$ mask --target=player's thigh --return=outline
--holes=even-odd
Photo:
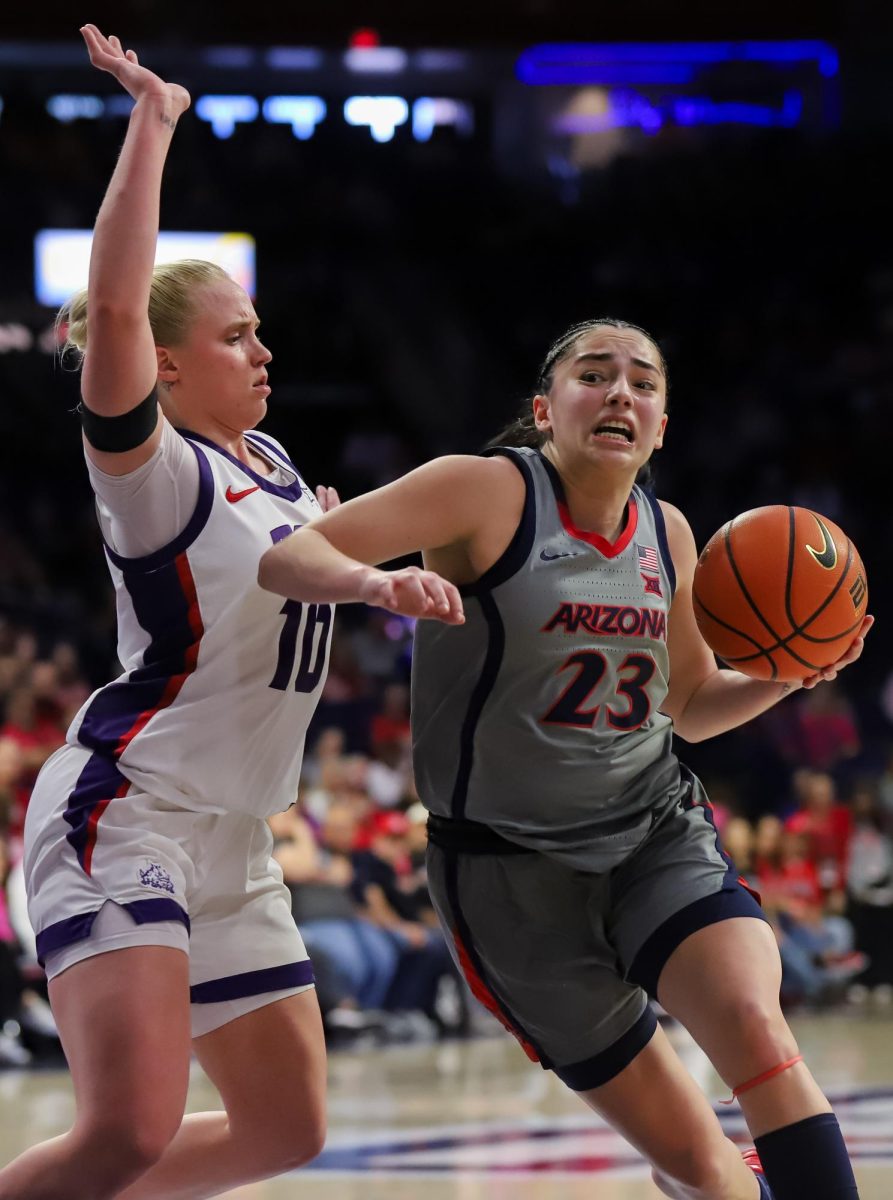
[[[774,933],[766,921],[740,918],[711,925],[695,932],[678,946],[661,973],[657,992],[662,1005],[690,1031],[728,1085],[734,1087],[796,1055],[797,1045],[780,1008],[781,961]]]
[[[294,1162],[305,1161],[321,1150],[325,1135],[326,1053],[322,1021],[315,989],[310,989],[260,1007],[193,1041],[197,1059],[220,1093],[235,1136],[247,1138],[259,1151],[269,1148],[281,1156],[281,1147],[294,1147]]]
[[[187,1092],[190,1055],[190,1028],[188,958],[184,952],[167,946],[147,945],[117,950],[86,958],[54,977],[49,984],[50,1000],[72,1076],[77,1102],[77,1125],[83,1129],[117,1131],[144,1143],[150,1157],[160,1152],[180,1126]]]

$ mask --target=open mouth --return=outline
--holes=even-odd
[[[602,439],[620,442],[622,444],[630,445],[634,443],[634,437],[632,429],[620,422],[607,422],[593,430],[593,436]]]

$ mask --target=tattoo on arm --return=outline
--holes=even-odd
[[[169,127],[173,132],[176,128],[176,121],[170,117],[165,113],[161,113],[160,118],[161,122]]]

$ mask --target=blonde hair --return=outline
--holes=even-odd
[[[154,267],[148,305],[148,315],[155,345],[175,346],[181,344],[196,313],[195,292],[200,287],[222,281],[231,281],[230,276],[218,265],[209,261],[194,259],[186,259]],[[86,288],[75,294],[58,312],[55,325],[62,358],[74,357],[79,365],[86,351],[88,332],[88,294]]]

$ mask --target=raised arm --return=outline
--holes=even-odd
[[[674,506],[661,502],[665,518],[670,549],[677,577],[677,586],[671,609],[668,627],[668,645],[670,661],[670,686],[663,708],[673,719],[676,731],[686,742],[704,740],[745,723],[772,706],[791,691],[835,678],[838,671],[859,657],[874,617],[866,617],[858,635],[845,655],[835,664],[799,683],[791,684],[756,680],[733,670],[719,668],[696,623],[692,601],[692,588],[697,552],[693,534],[684,516]]]
[[[121,417],[145,400],[157,382],[157,358],[148,316],[149,293],[157,241],[162,173],[174,128],[191,101],[188,92],[178,85],[167,83],[139,64],[135,51],[124,51],[117,37],[106,38],[94,25],[85,25],[81,31],[94,66],[112,74],[135,100],[124,144],[96,220],[89,271],[87,306],[89,338],[82,373],[82,398],[87,409],[101,418]],[[123,453],[104,453],[87,442],[88,454],[103,470],[114,475],[129,473],[150,457],[160,439],[161,419],[160,411],[154,430],[142,444]]]
[[[260,586],[294,599],[312,602],[361,601],[416,617],[434,617],[453,624],[463,621],[462,604],[456,585],[476,580],[506,548],[518,525],[524,501],[524,483],[516,467],[506,459],[448,456],[426,464],[394,483],[341,505],[267,551],[261,559],[258,578]],[[381,571],[376,565],[418,551],[425,553],[426,570],[413,567],[395,571]]]

